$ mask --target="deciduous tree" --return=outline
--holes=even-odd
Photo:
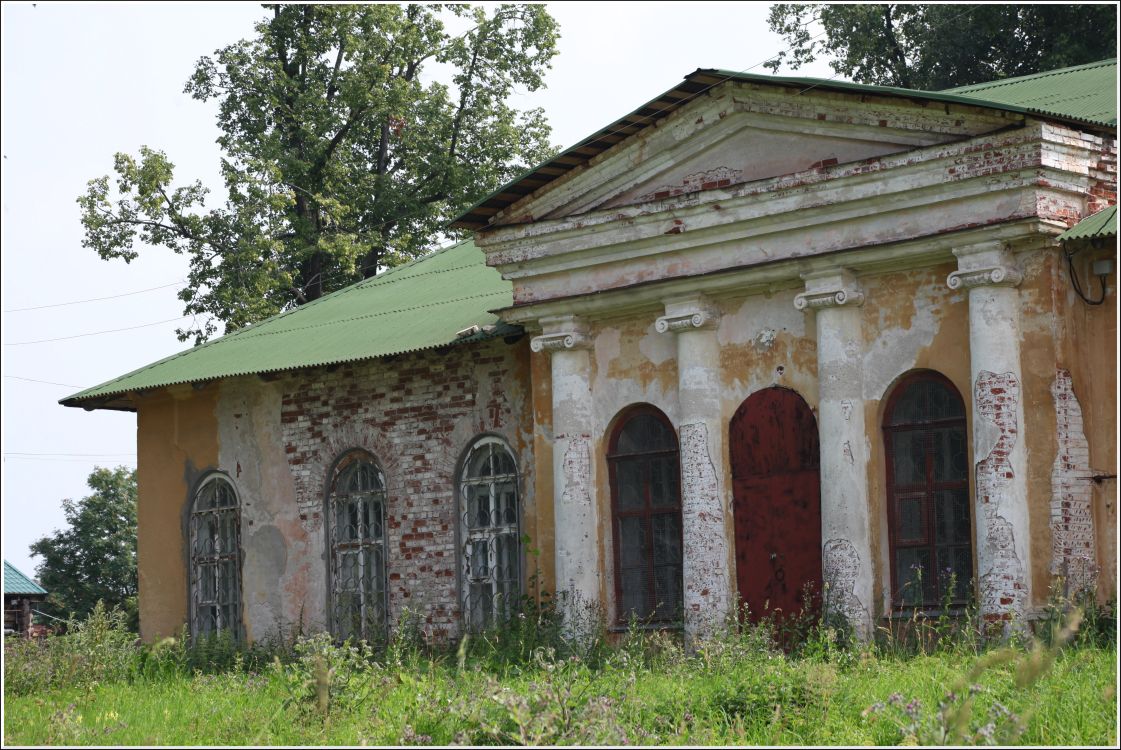
[[[200,182],[175,186],[173,162],[161,151],[145,147],[136,156],[117,153],[113,175],[94,179],[79,200],[87,245],[104,258],[135,259],[138,240],[190,256],[189,284],[179,293],[187,313],[207,319],[179,331],[180,338],[201,342],[216,331],[215,318],[235,330],[423,253],[448,236],[444,227],[449,219],[528,167],[553,154],[541,110],[518,111],[509,102],[517,91],[536,91],[556,49],[557,25],[541,5],[500,5],[487,10],[463,5],[444,6],[380,4],[376,5],[266,5],[268,16],[256,26],[256,35],[200,59],[184,90],[198,101],[217,101],[226,198],[222,206],[207,208],[207,190]],[[434,64],[441,65],[447,84],[425,74]],[[448,24],[466,29],[453,35]]]
[[[124,467],[114,469],[96,468],[86,480],[94,493],[80,500],[66,499],[62,501],[67,527],[35,542],[31,547],[32,556],[42,558],[36,569],[38,580],[50,595],[46,605],[58,618],[73,615],[83,618],[91,612],[98,601],[102,599],[107,607],[120,607],[128,611],[135,627],[137,579],[137,487],[135,471]]]
[[[822,56],[829,57],[832,68],[841,76],[857,82],[929,90],[937,90],[1029,74],[1106,59],[1116,55],[1117,12],[1114,5],[1030,4],[992,4],[980,5],[932,4],[776,4],[771,7],[769,22],[771,30],[781,35],[789,48],[764,65],[776,72],[783,64],[794,70]],[[812,24],[820,20],[821,32]]]

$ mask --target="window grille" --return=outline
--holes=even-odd
[[[615,564],[616,613],[619,624],[634,619],[647,622],[681,621],[683,605],[682,533],[678,446],[675,431],[664,414],[652,407],[641,406],[633,409],[620,421],[609,442],[608,461],[611,487]]]
[[[235,639],[240,637],[240,531],[239,502],[232,484],[223,474],[211,474],[200,486],[194,495],[190,523],[190,576],[191,628],[193,636],[208,635],[223,631],[230,633]]]
[[[480,631],[508,619],[521,594],[520,508],[517,471],[514,457],[503,441],[492,437],[484,437],[473,444],[463,464],[459,493],[460,511],[462,596],[465,622],[469,630]]]
[[[351,638],[372,641],[387,637],[388,613],[385,510],[386,496],[384,476],[372,458],[363,452],[351,452],[338,462],[334,471],[327,503],[327,513],[331,570],[330,603],[330,621],[332,633],[340,640]]]
[[[886,408],[883,427],[887,465],[888,509],[893,601],[897,607],[936,607],[945,602],[958,606],[967,602],[973,577],[971,513],[968,480],[968,451],[964,404],[958,390],[942,375],[926,370],[906,377],[893,391]]]

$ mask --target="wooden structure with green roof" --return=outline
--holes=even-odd
[[[48,592],[4,559],[4,621],[5,635],[12,634],[27,635],[32,624],[32,607],[34,603],[43,601],[47,597]]]

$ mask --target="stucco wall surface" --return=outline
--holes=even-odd
[[[141,637],[146,641],[177,635],[188,617],[187,541],[188,497],[202,477],[219,466],[216,416],[217,388],[198,391],[186,386],[172,388],[142,400],[138,406],[138,558],[140,619]]]

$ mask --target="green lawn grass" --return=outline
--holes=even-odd
[[[830,659],[803,659],[734,650],[689,656],[679,653],[663,659],[632,658],[623,650],[594,664],[577,659],[539,658],[529,663],[498,666],[470,658],[412,656],[343,675],[340,670],[327,679],[293,665],[266,667],[258,675],[235,670],[217,674],[142,676],[13,695],[5,691],[4,744],[28,745],[425,744],[433,743],[506,744],[813,744],[836,745],[898,744],[905,740],[906,702],[924,727],[935,727],[938,704],[980,658],[970,653],[949,652],[896,658],[866,652]],[[1016,742],[1033,745],[1116,745],[1116,649],[1088,645],[1060,652],[1053,667],[1030,685],[1016,686],[1016,662],[1001,663],[982,672],[970,726],[982,728],[995,701],[1027,722]],[[331,694],[324,712],[315,692],[329,683]],[[887,703],[883,710],[868,712],[875,703]]]

